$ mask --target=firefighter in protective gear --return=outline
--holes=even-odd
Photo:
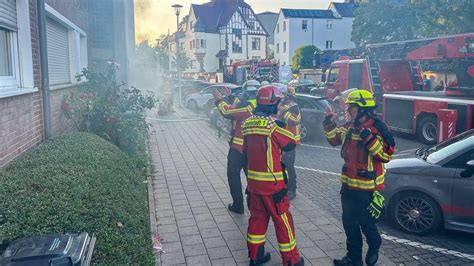
[[[304,265],[304,260],[299,254],[296,244],[295,233],[292,216],[289,210],[289,202],[286,184],[286,172],[281,161],[282,151],[290,151],[296,147],[296,137],[289,131],[284,128],[285,124],[276,118],[278,103],[283,96],[279,88],[270,84],[260,88],[257,94],[257,107],[254,111],[254,115],[244,121],[243,125],[244,145],[244,155],[247,163],[248,201],[250,213],[247,238],[247,244],[249,251],[250,265],[260,265],[270,260],[270,254],[266,254],[264,250],[267,229],[270,217],[273,221],[284,265]]]
[[[296,139],[296,144],[300,144],[301,120],[301,115],[299,107],[296,102],[295,91],[294,87],[289,86],[282,87],[282,91],[285,97],[279,104],[278,111],[278,118],[287,124],[287,129],[295,135]],[[297,179],[296,171],[295,169],[296,149],[283,153],[282,160],[288,171],[288,194],[290,201],[296,197]]]
[[[331,145],[335,146],[342,145],[341,155],[344,160],[344,164],[340,178],[342,184],[341,191],[342,216],[343,224],[347,239],[346,243],[347,255],[341,259],[334,260],[334,265],[363,265],[362,258],[362,242],[361,229],[366,237],[369,248],[365,258],[366,265],[375,265],[378,259],[378,254],[382,241],[376,223],[376,217],[372,215],[371,206],[376,206],[380,198],[378,192],[384,188],[384,163],[389,162],[394,151],[395,142],[385,123],[376,118],[374,113],[376,106],[374,96],[367,90],[355,90],[350,92],[346,100],[346,107],[351,121],[340,127],[334,122],[335,116],[331,109],[327,109],[327,116],[323,123],[326,138]]]
[[[230,147],[227,159],[227,176],[233,203],[228,205],[228,209],[234,213],[243,214],[244,210],[241,177],[241,170],[244,169],[245,163],[243,155],[243,140],[241,124],[246,119],[252,115],[252,112],[256,105],[255,99],[251,100],[240,100],[231,94],[230,89],[225,87],[218,90],[214,90],[213,94],[217,108],[224,117],[231,120],[232,126],[229,143]]]

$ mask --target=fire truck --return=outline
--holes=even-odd
[[[274,60],[257,60],[250,60],[234,61],[231,65],[227,70],[227,77],[226,81],[238,84],[243,84],[247,80],[251,79],[255,79],[261,81],[268,80],[266,81],[274,82],[279,81],[279,67],[278,63]]]
[[[328,73],[327,82],[325,93],[329,99],[333,99],[348,89],[357,88],[372,91],[379,105],[377,111],[382,114],[384,119],[393,130],[417,135],[420,140],[427,144],[432,144],[454,136],[474,126],[474,33],[469,33],[442,37],[374,44],[368,45],[364,54],[361,58],[353,59],[346,57],[332,63]],[[422,66],[435,66],[443,68],[445,79],[438,83],[444,85],[440,91],[433,91],[423,74]],[[447,80],[449,70],[449,77],[455,77],[451,80]]]

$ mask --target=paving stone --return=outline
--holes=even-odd
[[[304,257],[310,260],[312,259],[323,258],[327,257],[327,256],[322,250],[317,247],[313,247],[305,247],[299,248],[300,252],[304,255]]]
[[[186,262],[185,257],[183,252],[182,251],[180,252],[170,252],[162,253],[160,256],[163,265],[172,265]]]
[[[222,232],[222,234],[223,238],[227,241],[231,240],[244,239],[246,238],[246,234],[245,237],[239,230],[236,230],[232,231],[228,231]]]
[[[204,240],[205,247],[209,249],[210,248],[222,247],[227,246],[226,242],[225,241],[222,237],[214,237],[210,238],[206,238],[202,240]]]
[[[203,244],[203,241],[200,234],[195,234],[197,235],[189,235],[181,238],[181,241],[184,247],[185,246],[199,244]]]
[[[317,246],[324,251],[329,251],[341,249],[341,245],[340,247],[334,240],[330,239],[325,239],[327,240],[320,240],[317,242]]]
[[[232,255],[228,247],[227,246],[223,246],[221,247],[211,248],[207,248],[207,251],[210,259],[212,260],[217,259],[228,258],[232,258]]]
[[[211,262],[213,266],[225,266],[229,265],[230,266],[237,265],[233,257],[229,258],[221,259],[211,260]]]
[[[177,224],[179,228],[184,227],[192,226],[196,225],[196,220],[195,222],[194,218],[190,218],[188,219],[183,219],[177,220]]]
[[[209,238],[220,237],[222,236],[220,231],[218,229],[214,228],[210,229],[199,229],[199,233],[200,232],[203,239]]]
[[[210,265],[211,263],[209,257],[206,255],[202,255],[198,256],[186,256],[186,261],[187,265]]]
[[[201,221],[197,223],[198,228],[201,229],[206,229],[217,228],[217,224],[213,221]]]
[[[205,246],[202,244],[196,244],[194,245],[185,245],[183,246],[185,257],[201,255],[206,255],[207,253]]]
[[[248,266],[249,257],[248,259],[248,250],[246,249],[241,249],[239,250],[231,250],[231,252],[236,262],[246,262]]]

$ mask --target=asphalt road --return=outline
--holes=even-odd
[[[388,221],[382,221],[379,228],[383,234],[384,241],[382,252],[394,262],[404,265],[474,265],[474,235],[444,230],[429,236],[415,236],[404,233],[392,227]],[[298,178],[298,191],[316,203],[322,206],[332,215],[337,218],[341,217],[340,197],[339,193],[340,185],[338,178],[343,162],[340,156],[340,149],[329,146],[323,136],[306,142],[298,147],[296,163]],[[396,137],[397,146],[394,159],[413,157],[415,150],[423,145],[405,135],[404,137]]]

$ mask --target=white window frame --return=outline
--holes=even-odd
[[[332,49],[333,47],[333,41],[331,40],[327,40],[326,43],[326,49]]]
[[[11,54],[12,76],[4,76],[0,77],[0,98],[10,97],[35,92],[39,90],[34,86],[33,64],[30,21],[29,6],[29,0],[16,0],[17,18],[17,31],[11,31],[7,34],[10,42]]]
[[[281,32],[280,31],[279,23],[277,23],[276,27],[277,25],[276,29],[277,27],[277,33]]]
[[[327,20],[327,29],[332,29],[333,27],[333,20]]]
[[[287,49],[287,45],[286,44],[288,43],[284,42],[283,43],[283,53],[286,53]]]
[[[261,39],[257,37],[252,37],[252,50],[261,50]],[[254,41],[256,41],[255,44],[259,44],[257,45],[259,46],[255,45],[255,48],[254,45]]]
[[[283,21],[283,32],[287,31],[286,30],[286,28],[287,24],[286,21]]]
[[[277,43],[277,49],[276,50],[278,51],[276,51],[278,55],[280,52],[280,45],[281,44]]]
[[[50,87],[51,90],[57,89],[66,88],[81,82],[84,82],[85,80],[78,81],[76,78],[76,75],[81,73],[83,68],[87,67],[88,63],[87,50],[87,34],[81,29],[76,25],[53,8],[47,4],[45,4],[46,16],[51,19],[57,22],[63,26],[68,29],[69,47],[69,53],[70,75],[70,81],[68,84],[52,85]]]
[[[302,20],[301,29],[305,31],[308,30],[308,20]]]

